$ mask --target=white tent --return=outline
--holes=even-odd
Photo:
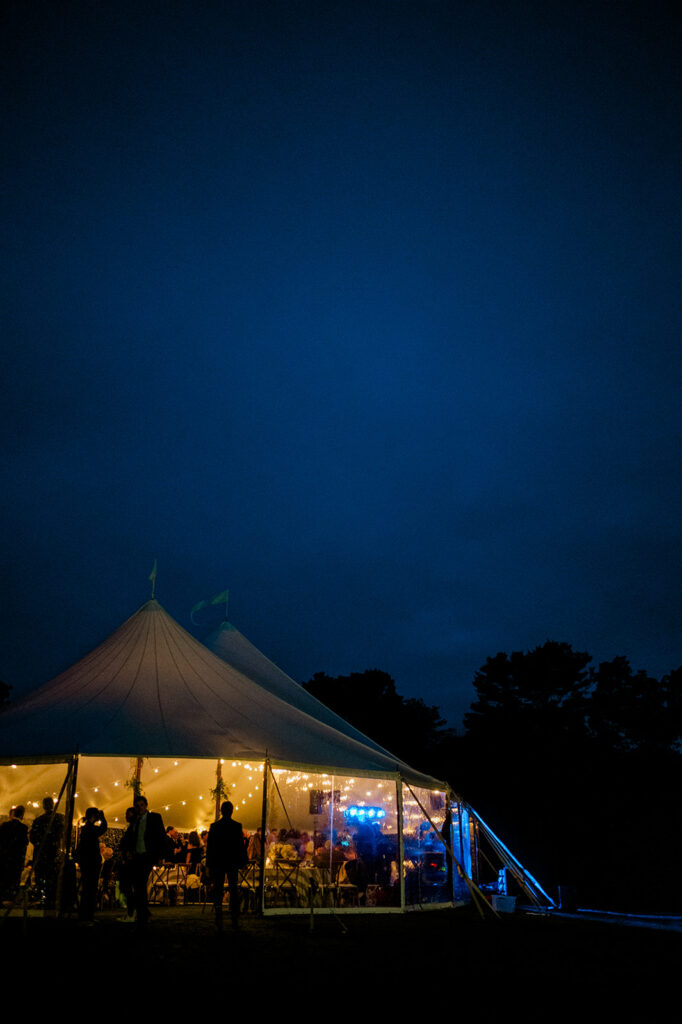
[[[243,760],[270,760],[286,766],[331,767],[346,771],[398,772],[416,785],[443,785],[408,767],[327,709],[252,648],[253,661],[271,666],[271,679],[260,669],[249,675],[211,652],[187,633],[155,600],[150,600],[90,654],[9,709],[0,718],[0,762],[61,762],[76,753],[87,756],[138,756],[201,758],[231,757]],[[248,642],[239,634],[243,648]]]
[[[102,807],[111,825],[122,824],[134,775],[139,775],[151,806],[161,810],[166,823],[185,829],[206,827],[215,817],[215,807],[227,790],[245,827],[292,828],[334,836],[370,829],[375,847],[379,838],[390,851],[383,859],[397,864],[411,842],[410,864],[417,863],[417,848],[438,849],[438,900],[452,900],[451,890],[443,897],[445,874],[443,849],[433,830],[445,821],[448,785],[410,767],[331,712],[267,659],[234,628],[225,623],[212,642],[221,658],[190,636],[152,599],[83,659],[0,715],[0,801],[7,807],[20,802],[38,814],[43,796],[57,796],[64,778],[64,764],[72,765],[73,814],[80,817],[88,805]],[[460,846],[469,846],[469,831],[463,819]],[[404,883],[399,880],[400,906],[405,904]],[[407,902],[422,902],[421,888],[414,900],[408,893]]]

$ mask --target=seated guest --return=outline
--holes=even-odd
[[[262,853],[262,829],[259,827],[249,838],[247,847],[248,859],[251,861],[259,861]]]
[[[350,885],[356,887],[360,892],[364,892],[367,888],[368,880],[364,864],[354,851],[349,851],[344,862],[340,867],[337,879],[339,885]]]
[[[176,863],[185,863],[186,855],[181,837],[176,828],[172,826],[168,826],[166,830],[167,841],[166,842],[166,851],[164,859],[169,862]]]
[[[314,854],[314,842],[310,835],[304,831],[301,835],[298,849],[300,858],[307,863],[312,863]]]
[[[204,854],[204,850],[202,846],[197,832],[194,831],[189,834],[188,848],[185,861],[188,866],[188,875],[196,875],[201,873],[201,864]]]

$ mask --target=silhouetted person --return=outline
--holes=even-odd
[[[155,812],[149,812],[147,798],[139,794],[133,801],[137,819],[129,826],[126,843],[126,849],[131,851],[130,883],[138,931],[146,930],[149,917],[147,886],[149,875],[153,866],[164,861],[167,844],[167,840],[161,815]]]
[[[81,892],[79,908],[79,919],[88,925],[94,923],[94,913],[96,904],[98,884],[102,860],[99,838],[107,831],[107,823],[103,812],[95,807],[91,807],[86,810],[84,822],[81,828],[76,853],[76,860],[80,868],[81,878]]]
[[[239,868],[246,863],[246,854],[242,825],[232,818],[233,804],[229,801],[224,801],[221,807],[221,818],[210,826],[207,843],[206,863],[213,886],[213,894],[217,928],[222,931],[222,907],[225,877],[227,876],[230,898],[230,907],[233,927],[237,929],[240,909],[239,876]]]
[[[21,880],[21,876],[28,844],[28,828],[23,821],[25,810],[21,804],[11,810],[9,820],[0,825],[0,899],[14,899]]]
[[[128,807],[125,814],[128,827],[121,840],[117,861],[117,874],[119,882],[119,888],[124,898],[126,905],[126,916],[120,920],[130,923],[135,921],[135,912],[132,888],[133,861],[135,840],[135,831],[134,826],[137,819],[137,813],[134,807]]]
[[[30,830],[29,837],[34,849],[34,870],[36,885],[44,894],[48,906],[54,905],[57,881],[57,860],[64,827],[64,816],[54,810],[54,800],[50,797],[45,797],[42,803],[44,812],[34,820]]]

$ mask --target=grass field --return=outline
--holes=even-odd
[[[101,913],[94,928],[81,927],[76,921],[39,918],[5,920],[0,929],[3,976],[7,983],[34,985],[41,968],[48,968],[51,980],[69,978],[74,992],[82,995],[93,986],[126,990],[126,979],[144,979],[144,989],[200,997],[223,983],[247,996],[250,1007],[280,1007],[285,1016],[306,1006],[338,1008],[346,1003],[353,1016],[361,1005],[407,1012],[407,1007],[423,1007],[424,1013],[475,1002],[478,1018],[489,1019],[513,1005],[523,1006],[527,1017],[531,1008],[610,1005],[648,1005],[650,1011],[621,1019],[657,1019],[668,994],[676,992],[682,971],[682,935],[678,933],[517,913],[481,921],[472,908],[394,915],[315,916],[313,930],[307,917],[243,918],[241,930],[217,935],[209,908],[156,908],[147,936],[137,937],[133,927],[119,923],[115,914]]]

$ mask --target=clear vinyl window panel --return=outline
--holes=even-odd
[[[268,792],[268,819],[265,900],[268,907],[292,903],[360,907],[400,906],[398,827],[396,786],[393,780],[315,773],[274,768],[270,777]],[[284,885],[283,874],[288,874],[290,882]]]
[[[403,784],[403,824],[405,900],[407,905],[446,902],[452,901],[453,868],[445,846],[436,831],[446,830],[446,836],[451,830],[446,825],[446,793],[411,787]]]

